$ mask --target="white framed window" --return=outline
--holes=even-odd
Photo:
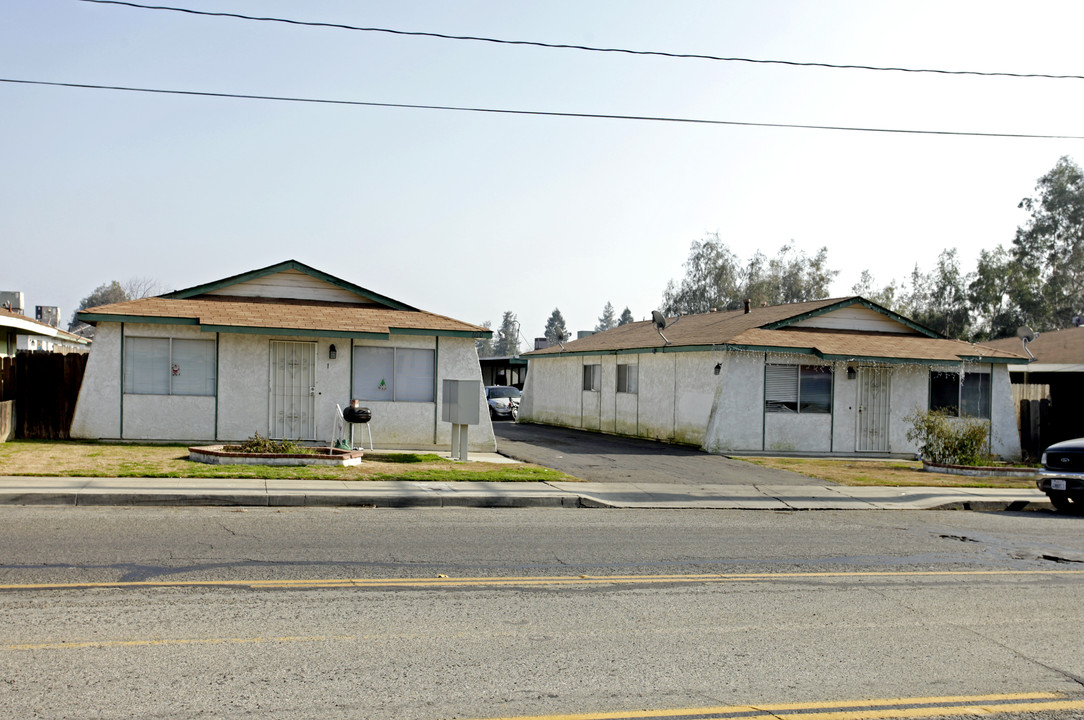
[[[638,365],[634,364],[617,364],[617,379],[616,392],[634,394],[638,393]]]
[[[601,388],[601,364],[590,364],[583,366],[583,391],[599,392]]]
[[[930,377],[929,410],[942,410],[952,416],[982,418],[991,419],[991,376],[987,373],[959,372],[931,370]]]
[[[211,396],[215,395],[216,371],[216,352],[214,340],[166,338],[126,337],[124,341],[124,393],[132,394]]]
[[[830,366],[796,365],[766,365],[765,370],[765,412],[812,414],[831,413],[832,371]]]
[[[360,346],[354,346],[353,396],[360,400],[395,402],[435,402],[435,355],[433,350],[425,349]]]

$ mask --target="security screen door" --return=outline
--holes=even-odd
[[[858,371],[858,414],[856,452],[889,452],[889,422],[890,372],[888,368],[860,367]]]
[[[315,394],[316,342],[305,342],[270,341],[270,362],[269,434],[271,438],[315,440]]]

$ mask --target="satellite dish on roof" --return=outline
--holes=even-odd
[[[1016,334],[1022,341],[1024,350],[1031,360],[1031,361],[1035,361],[1036,359],[1029,349],[1028,344],[1036,339],[1040,335],[1028,326],[1025,325],[1018,327]]]
[[[670,342],[661,331],[667,326],[667,321],[664,315],[657,310],[652,310],[652,320],[658,333],[664,341],[666,345],[670,345]]]
[[[568,334],[560,328],[555,328],[554,332],[555,340],[560,346],[564,352],[565,349],[563,342],[568,339]]]

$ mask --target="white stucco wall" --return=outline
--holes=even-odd
[[[718,381],[713,391],[713,407],[705,435],[704,448],[710,452],[720,453],[729,450],[760,450],[763,442],[763,415],[764,382],[763,355],[759,353],[721,353],[716,356],[716,362],[721,363],[720,375],[716,377]]]
[[[699,445],[709,452],[822,452],[847,453],[856,451],[858,404],[858,380],[847,378],[847,369],[859,363],[834,363],[832,414],[764,413],[764,366],[766,358],[762,352],[709,352],[665,352],[603,356],[531,357],[521,414],[523,420]],[[917,449],[906,437],[909,426],[904,418],[916,408],[925,409],[928,404],[930,366],[900,364],[890,365],[888,453],[909,454]],[[1019,458],[1020,448],[1006,366],[967,365],[968,372],[992,372],[992,452],[1007,458]],[[616,363],[638,363],[639,392],[635,395],[615,392]],[[582,392],[582,366],[602,363],[602,391],[597,393]],[[805,355],[772,355],[772,364],[825,364]],[[720,375],[714,375],[715,363],[721,363]],[[944,369],[960,370],[958,365]]]
[[[120,391],[121,387],[120,364],[120,323],[99,323],[95,333],[95,340],[90,350],[83,380],[80,388],[70,434],[72,438],[84,439],[119,438],[121,434],[120,421]]]
[[[254,434],[269,435],[270,347],[271,340],[311,342],[313,338],[222,333],[218,335],[218,374],[217,429],[215,396],[121,395],[121,323],[99,323],[73,420],[72,437],[91,439],[211,441],[240,441]],[[441,378],[482,380],[473,339],[424,336],[394,336],[388,341],[357,341],[357,344],[435,349],[436,353],[437,402],[363,402],[373,413],[371,426],[375,448],[440,449],[450,447],[451,425],[440,422]],[[329,443],[334,430],[335,404],[345,407],[350,401],[352,341],[348,338],[316,339],[315,398],[315,439]],[[129,323],[123,325],[126,337],[162,337],[214,339],[215,333],[202,333],[198,327]],[[480,425],[470,429],[470,451],[494,451],[496,445],[484,398],[479,392]],[[359,425],[355,432],[356,443],[368,440],[368,433]],[[329,359],[329,345],[336,344],[337,358]]]

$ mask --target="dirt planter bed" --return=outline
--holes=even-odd
[[[1022,467],[998,466],[966,466],[935,463],[922,460],[923,471],[963,476],[980,477],[1004,477],[1027,478],[1038,477],[1039,469]]]
[[[314,453],[246,453],[225,450],[223,445],[207,446],[189,447],[189,460],[202,463],[223,465],[228,464],[261,465],[294,466],[310,465],[319,466],[355,466],[361,463],[363,451],[351,451],[334,448],[314,448]]]

